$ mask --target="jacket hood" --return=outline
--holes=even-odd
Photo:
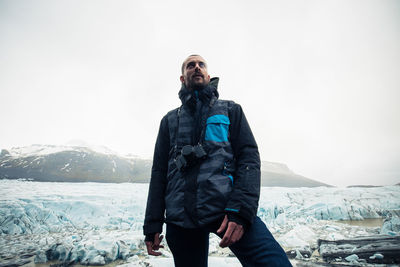
[[[197,99],[201,99],[199,100],[204,103],[209,103],[211,99],[215,97],[217,100],[219,96],[219,94],[217,90],[219,81],[219,77],[214,77],[212,78],[211,78],[209,83],[206,87],[201,90],[194,90],[196,91],[189,90],[182,82],[182,86],[179,92],[179,97],[181,101],[184,106],[188,106],[191,109],[195,108],[197,101]]]

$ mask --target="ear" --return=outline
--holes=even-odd
[[[184,83],[184,79],[183,75],[181,77],[180,75],[180,80],[183,84]]]

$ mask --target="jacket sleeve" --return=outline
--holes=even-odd
[[[230,128],[230,139],[233,150],[236,163],[235,180],[232,191],[225,210],[229,215],[238,216],[246,221],[248,225],[252,223],[254,218],[257,214],[258,204],[260,193],[260,158],[257,144],[242,109],[240,105],[234,103],[229,110],[231,123]]]
[[[168,165],[169,143],[170,145],[167,115],[161,121],[154,152],[153,163],[150,182],[144,223],[143,229],[145,235],[153,234],[162,232],[162,226],[164,222],[165,204],[165,199],[164,197],[166,185],[166,178],[168,169]]]

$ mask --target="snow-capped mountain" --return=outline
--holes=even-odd
[[[151,160],[144,159],[134,156],[122,156],[103,146],[79,146],[75,141],[74,145],[57,146],[53,145],[34,145],[23,147],[18,147],[7,150],[3,149],[0,154],[0,178],[6,178],[13,179],[24,178],[39,181],[85,182],[149,182],[152,163]],[[327,185],[296,174],[289,169],[286,164],[262,161],[262,186],[269,186],[296,187],[304,187],[327,186]]]
[[[37,145],[32,146],[13,148],[9,150],[2,149],[0,156],[0,177],[13,179],[18,178],[24,178],[39,181],[87,182],[146,182],[150,175],[151,161],[132,157],[118,155],[110,150],[104,148],[99,151],[89,147],[69,146]]]

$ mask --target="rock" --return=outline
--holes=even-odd
[[[288,258],[292,259],[296,258],[297,259],[310,258],[312,253],[311,254],[311,250],[307,248],[302,248],[304,249],[294,249],[287,251],[286,252],[286,256],[287,254]]]
[[[372,236],[356,237],[352,239],[331,241],[327,240],[318,240],[319,252],[325,261],[330,261],[339,257],[353,260],[356,254],[359,259],[363,259],[370,263],[385,263],[389,264],[396,263],[400,263],[400,236],[374,235]],[[384,256],[380,259],[376,258],[369,258],[378,252]]]
[[[87,147],[33,145],[29,147],[13,148],[9,151],[3,149],[0,153],[0,177],[8,177],[11,179],[16,179],[22,177],[29,177],[37,181],[81,182],[139,182],[149,182],[151,167],[151,160],[137,158],[125,157],[120,156],[103,151],[96,151]],[[26,153],[18,153],[18,151],[31,151]]]
[[[24,265],[31,262],[31,260],[27,259],[11,259],[13,260],[4,261],[0,263],[0,267],[16,267]]]
[[[24,259],[29,258],[35,255],[35,253],[26,253],[28,254],[24,254],[19,257],[22,259]]]
[[[290,251],[286,251],[286,255],[287,255],[289,259],[294,259],[296,256],[296,250],[288,250]]]
[[[312,257],[313,258],[321,257],[320,256],[318,249],[315,249],[311,255],[310,258]]]

